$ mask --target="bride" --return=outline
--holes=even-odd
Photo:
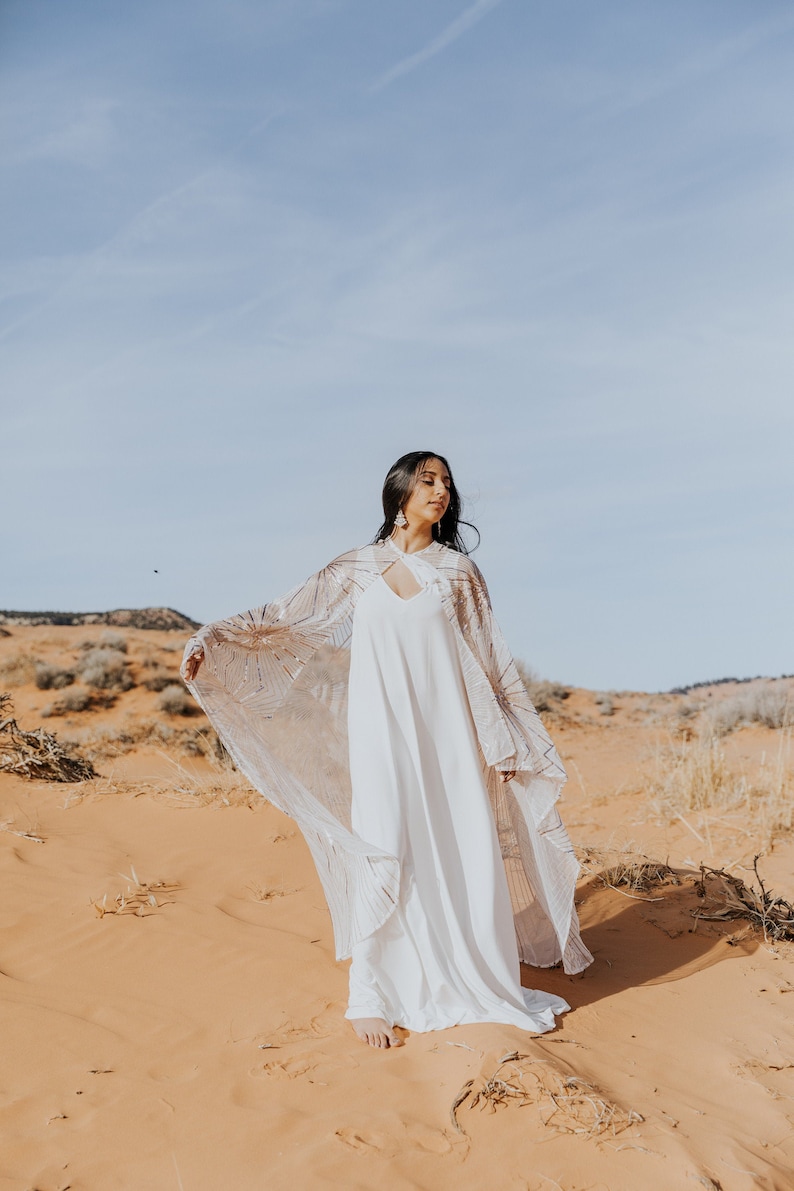
[[[555,806],[565,775],[551,741],[532,706],[491,612],[487,588],[460,535],[460,501],[447,460],[433,452],[411,452],[392,465],[383,487],[384,522],[373,543],[343,555],[278,601],[203,628],[187,644],[182,674],[237,764],[264,796],[295,819],[312,851],[334,921],[338,959],[351,955],[348,1017],[360,1039],[377,1048],[403,1044],[395,1027],[423,1032],[471,1022],[503,1022],[538,1033],[554,1028],[554,1016],[570,1008],[560,997],[521,987],[520,962],[580,972],[592,959],[579,936],[573,896],[578,867]]]

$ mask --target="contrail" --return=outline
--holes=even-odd
[[[465,10],[436,37],[420,50],[399,62],[384,74],[372,87],[372,91],[376,92],[384,89],[397,79],[413,71],[444,50],[477,23],[501,2],[501,0],[478,0]]]

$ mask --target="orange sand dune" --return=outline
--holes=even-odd
[[[202,717],[168,717],[157,711],[157,694],[143,689],[144,659],[175,669],[179,655],[172,634],[128,632],[132,687],[113,707],[40,719],[59,691],[39,691],[17,666],[12,693],[21,727],[44,726],[64,737],[103,738],[98,780],[77,785],[38,783],[0,772],[0,1012],[4,1039],[0,1095],[0,1191],[275,1191],[300,1189],[649,1191],[708,1187],[731,1191],[794,1188],[794,947],[768,943],[740,922],[693,924],[700,901],[690,878],[633,896],[605,887],[591,858],[578,893],[584,936],[597,961],[582,977],[525,969],[525,983],[561,993],[574,1007],[555,1033],[538,1038],[506,1026],[482,1025],[408,1037],[406,1047],[382,1053],[359,1044],[345,1020],[346,964],[334,962],[329,919],[307,849],[291,822],[176,740],[112,741],[112,733],[157,719],[180,730],[202,726]],[[642,712],[644,696],[619,697],[614,715],[600,716],[589,692],[575,692],[551,727],[572,774],[564,812],[576,844],[601,848],[628,843],[677,866],[747,862],[755,850],[752,825],[729,813],[664,821],[644,792],[648,762],[668,730],[676,699]],[[0,642],[0,691],[4,663],[26,651],[58,665],[69,664],[88,629],[21,628]],[[755,759],[779,746],[780,732],[752,727],[725,739],[730,755]],[[774,890],[792,898],[792,843],[782,834],[762,868]],[[524,1056],[498,1069],[508,1085],[527,1089],[493,1110],[485,1099],[468,1107],[505,1054]]]

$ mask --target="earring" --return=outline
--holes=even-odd
[[[405,516],[401,508],[397,514],[394,520],[394,526],[398,528],[403,528],[408,524]]]

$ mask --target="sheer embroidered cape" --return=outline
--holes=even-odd
[[[388,919],[399,897],[400,868],[398,859],[375,848],[352,832],[346,713],[350,642],[354,609],[361,593],[398,559],[406,563],[420,581],[435,581],[455,636],[465,684],[486,768],[488,789],[510,888],[519,953],[522,961],[535,966],[552,966],[561,960],[567,973],[579,972],[593,960],[581,941],[573,894],[579,868],[556,806],[566,775],[556,751],[531,702],[492,613],[489,595],[481,572],[471,559],[438,543],[410,556],[387,541],[346,552],[289,593],[263,606],[205,626],[187,643],[185,659],[201,645],[205,656],[195,680],[187,683],[240,770],[269,801],[293,818],[307,841],[320,876],[333,922],[337,959],[348,957],[354,944],[370,935]],[[498,770],[517,770],[514,780],[502,784]]]

